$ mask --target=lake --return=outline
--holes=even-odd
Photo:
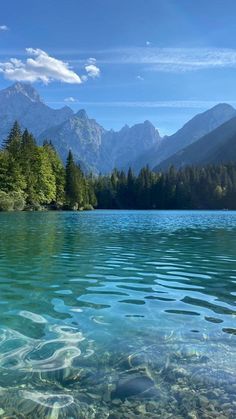
[[[4,418],[109,418],[113,419],[130,418],[236,418],[236,212],[172,211],[95,211],[91,212],[0,213],[0,416]]]

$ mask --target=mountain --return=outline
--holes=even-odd
[[[130,127],[126,125],[118,131],[104,129],[97,121],[88,117],[86,111],[82,109],[75,113],[67,106],[57,109],[52,109],[43,102],[38,93],[30,84],[18,82],[0,92],[0,144],[6,137],[15,120],[19,122],[22,128],[30,130],[41,145],[45,139],[51,140],[64,162],[70,149],[73,153],[76,161],[80,162],[83,168],[94,173],[109,173],[115,168],[126,171],[130,165],[137,173],[144,166],[148,164],[151,168],[157,167],[161,162],[168,161],[161,167],[166,167],[170,162],[169,157],[173,157],[179,165],[185,164],[177,153],[189,146],[196,143],[200,139],[236,116],[236,110],[228,104],[220,104],[209,110],[194,117],[172,136],[161,138],[158,131],[149,120]],[[198,150],[199,157],[208,152],[207,145],[202,143],[203,150]]]
[[[101,158],[106,160],[109,163],[106,171],[111,171],[115,167],[119,169],[127,170],[129,166],[133,166],[133,162],[135,161],[155,146],[159,146],[162,140],[158,131],[151,122],[146,120],[144,123],[140,123],[130,127],[126,124],[119,132],[110,131],[105,133],[103,137]]]
[[[111,171],[114,167],[126,169],[128,165],[154,145],[160,142],[161,138],[155,127],[148,120],[143,123],[137,124],[132,127],[124,126],[118,133],[112,130],[107,131],[93,119],[89,118],[83,109],[75,113],[68,107],[55,110],[44,104],[38,93],[30,84],[18,82],[0,92],[0,143],[5,139],[15,120],[19,122],[22,128],[27,128],[36,138],[40,144],[46,139],[51,139],[64,162],[70,148],[74,155],[75,159],[81,163],[83,167],[96,173],[103,172],[103,173]]]
[[[172,156],[158,165],[154,170],[166,170],[170,165],[174,165],[177,169],[188,165],[203,166],[209,164],[216,164],[236,161],[236,117],[234,117],[203,137],[193,144],[176,153]]]
[[[83,163],[87,169],[97,172],[101,169],[99,165],[100,159],[100,153],[102,138],[105,133],[105,129],[93,119],[89,119],[84,109],[82,109],[68,118],[67,120],[55,127],[50,128],[44,131],[38,138],[40,144],[42,144],[45,139],[50,139],[60,155],[63,161],[65,161],[69,151],[72,150],[75,160]]]
[[[134,167],[136,171],[148,163],[151,169],[158,165],[163,161],[164,161],[172,155],[199,140],[200,138],[209,133],[227,121],[236,116],[236,110],[230,105],[222,103],[224,104],[219,104],[208,110],[202,113],[198,114],[189,121],[179,130],[171,136],[164,137],[162,142],[158,146],[156,145],[134,163]]]
[[[0,91],[0,143],[6,138],[15,120],[19,122],[22,128],[26,128],[33,133],[36,137],[47,128],[60,124],[71,116],[74,112],[68,107],[64,107],[58,110],[52,109],[43,103],[37,91],[29,84],[18,82],[5,89]]]
[[[70,149],[72,150],[76,160],[84,163],[88,171],[108,173],[115,167],[119,169],[126,169],[136,157],[152,146],[155,142],[162,141],[156,128],[147,120],[142,124],[137,124],[132,127],[124,126],[120,131],[116,132],[112,130],[107,131],[93,119],[89,118],[84,110],[81,110],[61,124],[45,131],[38,137],[41,144],[46,139],[50,139],[61,156],[64,161]]]

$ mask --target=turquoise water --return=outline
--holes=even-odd
[[[236,216],[235,212],[96,211],[83,213],[63,212],[35,213],[0,213],[0,416],[4,418],[118,418],[236,418]]]

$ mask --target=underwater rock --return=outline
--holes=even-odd
[[[198,419],[198,416],[196,412],[194,411],[192,411],[188,413],[187,419]]]
[[[204,367],[206,368],[198,368],[194,370],[192,376],[191,375],[192,381],[193,379],[195,383],[201,383],[209,385],[209,384],[218,386],[227,385],[232,385],[236,384],[236,376],[230,372],[220,369],[212,368],[208,368]]]
[[[111,395],[112,399],[119,399],[124,400],[135,396],[140,395],[145,392],[154,388],[155,383],[152,379],[146,376],[138,376],[122,381],[122,380],[118,382],[116,389],[113,391]]]

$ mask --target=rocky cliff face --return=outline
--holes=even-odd
[[[179,130],[171,136],[165,136],[159,141],[154,142],[153,146],[147,148],[135,158],[133,160],[131,165],[136,174],[143,167],[148,164],[151,169],[159,165],[167,159],[171,159],[176,153],[195,143],[201,138],[231,119],[236,115],[236,110],[231,106],[227,104],[219,104],[214,107],[204,112],[197,115],[189,121]]]
[[[132,166],[134,161],[136,160],[148,150],[149,150],[155,145],[159,145],[161,142],[161,138],[157,129],[148,120],[143,123],[137,124],[131,127],[125,126],[118,132],[110,131],[105,133],[103,137],[101,158],[108,161],[108,171],[115,167],[121,169],[126,169],[130,166]]]
[[[26,128],[33,133],[36,137],[46,129],[53,126],[60,124],[71,116],[74,112],[68,107],[64,107],[58,110],[52,109],[43,103],[38,93],[31,85],[23,83],[16,83],[8,88],[0,91],[0,144],[7,135],[15,120],[19,122],[22,128]]]
[[[104,128],[97,123],[94,119],[89,119],[85,111],[81,109],[79,112],[73,115],[61,124],[44,131],[39,137],[39,142],[42,143],[46,139],[50,139],[58,151],[63,161],[65,161],[69,151],[72,150],[75,160],[82,162],[89,171],[97,172],[101,169],[99,164],[100,160],[100,151],[102,142],[102,138],[105,133]]]

